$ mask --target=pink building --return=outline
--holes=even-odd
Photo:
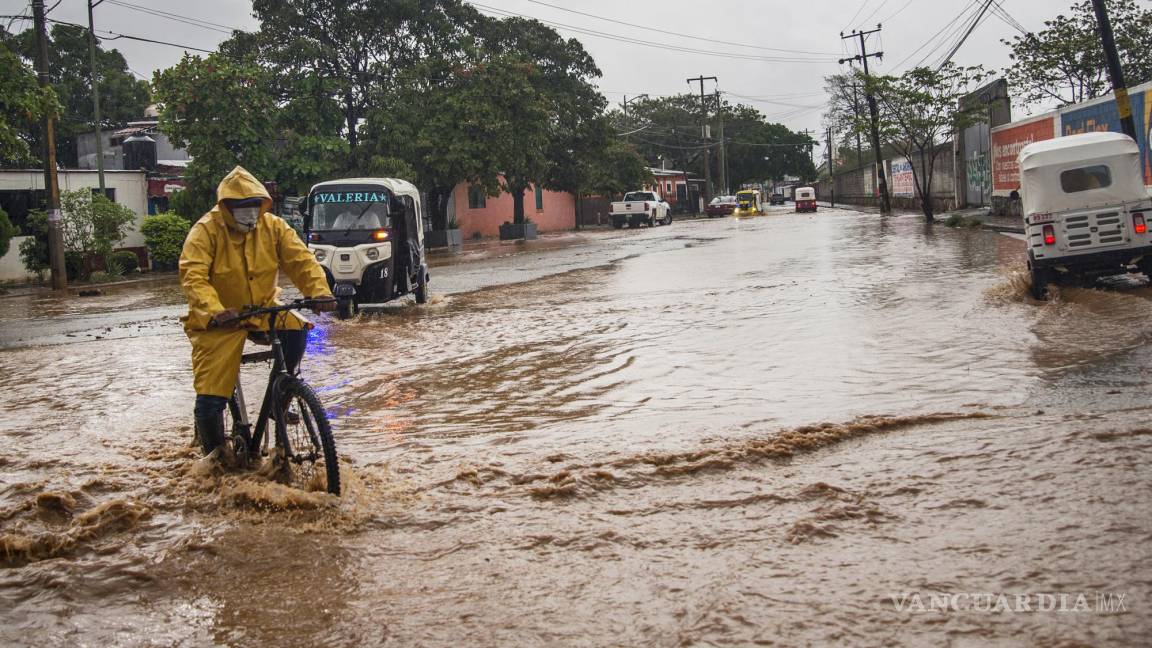
[[[511,193],[502,193],[496,197],[486,196],[483,190],[462,182],[455,187],[448,217],[454,216],[464,238],[475,238],[478,232],[481,237],[498,237],[500,225],[513,220],[513,201]],[[530,186],[524,193],[525,217],[535,223],[539,232],[570,230],[575,228],[575,197],[569,193],[544,190]]]

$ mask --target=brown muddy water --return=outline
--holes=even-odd
[[[1019,271],[1022,243],[1009,237],[834,210],[803,217],[780,210],[759,219],[676,223],[672,227],[592,236],[586,243],[550,250],[511,247],[434,270],[431,306],[395,305],[351,322],[324,321],[314,333],[304,371],[331,411],[347,484],[343,499],[300,492],[251,476],[205,472],[188,446],[191,398],[187,342],[177,327],[180,294],[169,281],[115,288],[91,302],[26,296],[0,299],[0,440],[0,643],[7,645],[341,645],[1140,645],[1152,635],[1152,504],[1148,329],[1152,292],[1139,278],[1116,280],[1098,289],[1065,289],[1049,304],[1031,302]],[[961,595],[1031,597],[1032,609],[899,607],[898,602]],[[1093,609],[1038,610],[1037,596],[1082,595]],[[263,382],[256,367],[243,376],[252,392]]]

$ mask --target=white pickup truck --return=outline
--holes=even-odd
[[[643,224],[653,227],[659,224],[667,225],[671,224],[672,220],[669,204],[662,200],[655,192],[647,191],[636,191],[625,194],[623,201],[611,203],[610,219],[613,227],[618,229],[627,224],[631,227],[638,227]]]

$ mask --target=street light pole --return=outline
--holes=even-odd
[[[52,286],[54,290],[63,290],[67,288],[67,281],[60,207],[60,201],[56,159],[56,148],[54,128],[54,115],[49,113],[45,115],[44,130],[44,177],[49,229],[48,242]],[[41,88],[47,88],[50,84],[48,48],[44,0],[32,0],[32,5],[37,45],[37,65],[38,81]]]
[[[106,191],[103,156],[101,115],[99,89],[99,78],[96,59],[96,39],[94,31],[93,9],[105,0],[87,0],[89,31],[90,82],[94,108],[95,142],[96,160],[100,193],[106,197]]]

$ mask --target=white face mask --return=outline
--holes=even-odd
[[[231,210],[232,215],[239,230],[245,232],[251,231],[255,226],[260,213],[260,207],[238,207]]]

